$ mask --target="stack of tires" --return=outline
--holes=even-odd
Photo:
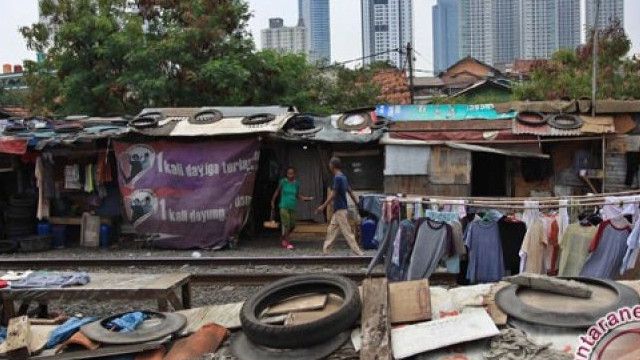
[[[27,195],[17,195],[10,198],[4,213],[5,232],[7,239],[15,239],[35,234],[36,224],[36,201],[35,197]]]

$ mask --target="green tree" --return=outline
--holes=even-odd
[[[535,69],[531,75],[531,79],[516,86],[514,90],[515,97],[524,100],[535,100],[590,97],[591,93],[593,32],[591,32],[586,45],[580,47],[574,51],[565,49],[557,51],[549,62]],[[628,59],[627,55],[631,47],[631,43],[620,23],[616,21],[606,28],[598,31],[598,85],[597,98],[640,98],[640,62],[634,57]]]
[[[304,55],[282,54],[271,51],[257,51],[246,26],[250,15],[247,3],[242,0],[166,0],[162,1],[138,0],[135,11],[127,11],[127,0],[40,0],[40,12],[48,20],[21,29],[30,49],[48,54],[43,62],[27,64],[28,102],[34,112],[48,114],[85,114],[136,113],[145,107],[169,107],[219,105],[250,105],[279,104],[296,105],[300,110],[325,113],[374,103],[379,90],[369,84],[373,69],[350,70],[337,65],[323,70],[310,65]]]

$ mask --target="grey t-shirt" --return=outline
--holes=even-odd
[[[472,283],[497,282],[503,278],[505,271],[504,262],[498,224],[497,221],[490,221],[476,220],[468,226],[465,236],[465,242],[468,249],[469,262],[467,272],[467,279]]]
[[[425,220],[419,227],[416,234],[415,244],[412,252],[409,266],[407,272],[407,280],[414,280],[427,278],[435,271],[440,260],[444,257],[451,246],[451,239],[446,224],[430,220]]]
[[[590,277],[604,279],[615,279],[620,268],[627,249],[627,239],[631,230],[630,226],[626,220],[623,222],[613,223],[609,221],[605,222],[599,225],[604,228],[598,230],[597,236],[601,237],[598,239],[594,239],[598,245],[588,257],[580,274],[583,277]]]

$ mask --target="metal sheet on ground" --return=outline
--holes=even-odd
[[[494,336],[499,334],[499,331],[489,316],[484,309],[468,309],[459,315],[402,327],[393,329],[391,333],[391,338],[393,346],[393,355],[395,359],[402,359],[429,351],[443,348],[447,346]]]

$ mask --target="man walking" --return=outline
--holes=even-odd
[[[334,212],[327,230],[327,235],[323,247],[323,254],[328,254],[329,250],[335,241],[339,230],[341,231],[351,249],[355,254],[360,255],[364,254],[357,243],[354,235],[351,229],[348,219],[348,215],[347,192],[357,205],[357,200],[350,187],[347,178],[342,171],[342,165],[339,158],[333,156],[329,163],[330,170],[334,176],[332,190],[329,194],[326,201],[315,211],[319,213],[325,210],[328,205],[333,201]]]

